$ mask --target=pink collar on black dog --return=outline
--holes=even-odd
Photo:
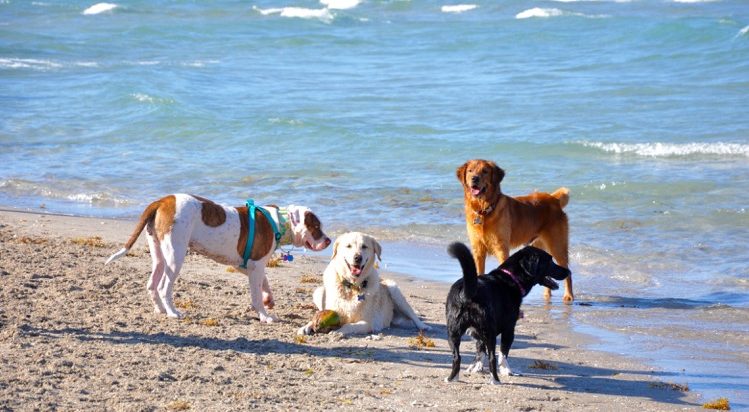
[[[501,271],[510,276],[511,279],[515,282],[518,287],[520,291],[522,296],[526,296],[526,294],[527,294],[525,289],[517,277],[510,271],[502,268]]]

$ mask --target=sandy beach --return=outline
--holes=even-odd
[[[121,247],[132,229],[134,222],[2,211],[0,221],[0,410],[221,410],[417,410],[637,410],[662,411],[699,409],[698,395],[668,381],[668,376],[635,360],[586,349],[587,337],[571,333],[564,315],[569,308],[556,301],[551,306],[524,306],[525,318],[519,322],[509,363],[520,376],[504,377],[500,386],[488,385],[488,375],[461,374],[460,383],[445,384],[451,357],[445,338],[444,301],[449,285],[382,273],[397,280],[411,304],[433,329],[425,335],[434,347],[417,347],[416,330],[392,328],[378,335],[343,338],[337,335],[319,335],[299,339],[294,332],[312,316],[311,292],[320,282],[327,259],[300,255],[293,263],[266,269],[276,300],[275,314],[281,321],[272,325],[261,324],[250,308],[245,277],[197,255],[189,255],[176,289],[177,302],[187,317],[178,321],[154,314],[144,287],[152,264],[142,237],[129,256],[104,267],[105,258]],[[472,359],[473,344],[467,338],[461,346],[464,366]]]

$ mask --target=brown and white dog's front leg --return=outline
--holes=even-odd
[[[266,282],[264,270],[265,266],[265,261],[252,262],[248,262],[247,269],[239,269],[244,271],[248,277],[252,306],[258,314],[259,318],[262,323],[272,323],[278,319],[267,313],[263,300],[263,283]]]
[[[269,284],[267,277],[263,271],[262,295],[263,304],[265,308],[269,310],[274,308],[275,304],[274,300]]]

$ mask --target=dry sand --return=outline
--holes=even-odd
[[[142,237],[130,256],[104,267],[105,258],[120,248],[134,226],[132,222],[1,211],[0,222],[0,410],[242,410],[258,408],[277,410],[523,410],[636,410],[661,411],[699,409],[695,394],[658,379],[661,373],[634,360],[585,349],[585,337],[571,333],[564,314],[571,309],[556,301],[550,307],[524,306],[525,316],[518,326],[509,364],[523,376],[504,377],[500,386],[488,385],[488,376],[461,374],[460,383],[444,383],[452,358],[445,339],[444,301],[449,285],[383,274],[396,279],[414,308],[434,327],[427,335],[435,347],[414,348],[416,330],[386,329],[381,335],[344,338],[334,335],[319,335],[300,340],[294,333],[314,314],[310,293],[320,282],[326,259],[301,256],[291,263],[267,270],[281,323],[261,325],[250,306],[246,278],[195,254],[188,257],[175,292],[186,318],[179,321],[154,314],[144,287],[150,270],[150,259]],[[462,346],[464,366],[472,360],[473,343],[465,339]]]

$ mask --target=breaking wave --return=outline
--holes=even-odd
[[[714,143],[685,143],[681,144],[656,142],[652,143],[616,143],[594,142],[579,142],[582,146],[597,149],[605,152],[619,154],[632,154],[647,157],[683,157],[704,155],[711,156],[742,157],[749,157],[749,144],[727,143],[720,142]]]

